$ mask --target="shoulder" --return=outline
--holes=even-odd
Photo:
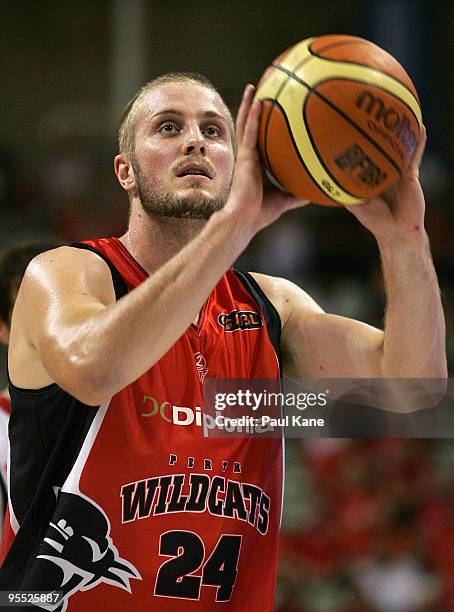
[[[36,327],[41,328],[43,321],[51,319],[53,315],[63,312],[67,308],[78,308],[89,301],[99,303],[106,306],[115,302],[115,293],[110,270],[106,262],[94,253],[83,249],[65,246],[56,248],[38,255],[29,263],[20,286],[13,313],[12,322],[12,339],[15,330],[19,329],[23,332],[33,334]]]
[[[310,295],[294,283],[286,279],[254,272],[251,272],[251,274],[267,297],[272,303],[280,315],[283,329],[290,318],[292,311],[296,308],[300,311],[302,310],[307,313],[324,312],[321,308]]]
[[[26,276],[33,276],[48,271],[63,269],[70,269],[75,273],[80,269],[89,268],[94,274],[100,273],[104,270],[108,270],[108,266],[103,259],[91,250],[68,246],[62,246],[39,254],[30,261],[26,271]]]
[[[41,292],[50,293],[56,286],[70,291],[72,286],[75,290],[83,289],[98,296],[106,295],[107,301],[111,301],[110,297],[113,291],[111,274],[108,265],[102,258],[92,251],[68,246],[63,246],[42,253],[36,256],[29,264],[24,275],[20,293],[35,292]]]
[[[71,332],[66,333],[76,321],[101,308],[105,308],[114,303],[116,298],[110,269],[104,260],[91,251],[65,246],[42,253],[35,257],[28,266],[18,293],[12,316],[9,349],[9,368],[11,380],[16,386],[27,388],[41,388],[55,381],[48,373],[43,362],[43,352],[48,343],[58,344],[58,338],[72,338]]]

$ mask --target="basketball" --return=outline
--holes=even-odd
[[[390,188],[409,166],[421,137],[422,116],[417,92],[409,76],[394,57],[378,46],[362,38],[344,35],[325,35],[304,40],[283,53],[266,69],[257,86],[256,97],[263,100],[259,134],[259,153],[266,172],[273,183],[298,197],[307,199],[315,203],[334,206],[358,204]]]

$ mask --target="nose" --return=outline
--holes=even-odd
[[[187,133],[187,137],[183,145],[183,151],[184,155],[189,155],[193,153],[200,154],[204,156],[206,152],[204,136],[198,126],[190,126]]]

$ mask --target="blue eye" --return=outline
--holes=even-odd
[[[216,126],[209,126],[204,130],[208,136],[211,136],[216,137],[221,135],[222,133],[220,129]]]
[[[176,132],[177,131],[177,127],[172,123],[165,123],[160,127],[158,131],[165,134],[171,134]]]

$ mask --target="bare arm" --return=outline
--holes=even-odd
[[[443,379],[447,377],[447,367],[445,343],[445,321],[437,278],[432,262],[427,234],[424,227],[425,199],[419,180],[419,169],[425,146],[426,136],[424,128],[422,138],[410,167],[392,189],[365,204],[348,209],[376,238],[381,257],[387,300],[384,341],[380,365],[381,376],[389,378],[436,378]]]
[[[365,323],[324,312],[318,304],[304,291],[289,281],[260,274],[253,275],[274,304],[281,316],[282,326],[281,342],[282,346],[284,375],[291,378],[305,378],[309,379],[328,378],[343,378],[380,377],[379,367],[384,337],[383,332]]]
[[[323,312],[301,289],[281,279],[273,279],[282,282],[281,291],[289,298],[291,305],[283,320],[282,340],[284,355],[284,372],[288,377],[303,378],[418,378],[423,379],[446,378],[447,374],[444,341],[444,321],[439,300],[439,292],[435,274],[420,267],[417,274],[410,275],[416,265],[413,261],[403,276],[388,275],[388,283],[393,285],[393,289],[388,290],[388,305],[384,332],[362,322]]]
[[[286,280],[255,274],[256,279],[276,306],[282,318],[282,344],[285,375],[294,378],[446,378],[447,374],[444,340],[444,320],[436,277],[428,251],[403,251],[396,261],[384,262],[384,274],[387,286],[388,305],[384,332],[365,323],[336,315],[326,313],[300,288]]]
[[[157,361],[181,336],[199,311],[209,292],[245,245],[245,237],[234,231],[234,220],[224,216],[209,223],[199,236],[164,266],[134,290],[115,303],[109,268],[96,254],[65,247],[42,255],[35,259],[26,274],[18,299],[13,322],[11,356],[15,355],[15,337],[23,328],[50,378],[76,397],[89,404],[98,404],[137,378]],[[14,358],[9,362],[13,383],[21,374],[20,363],[16,368]],[[236,241],[231,239],[232,233],[239,237]],[[27,308],[33,303],[33,313]]]
[[[380,251],[387,298],[387,306],[384,332],[357,321],[325,313],[301,290],[286,281],[261,277],[276,299],[280,300],[284,320],[282,337],[286,359],[286,371],[289,376],[315,378],[323,377],[334,378],[341,377],[446,379],[447,375],[445,343],[445,324],[437,279],[431,258],[428,240],[424,227],[424,198],[417,176],[425,142],[424,138],[408,171],[390,192],[361,205],[348,208],[362,224],[374,234]],[[286,298],[278,298],[279,292]]]
[[[437,278],[432,262],[427,237],[423,236],[423,240],[401,245],[399,249],[384,245],[381,249],[382,265],[386,287],[387,303],[381,372],[383,377],[392,378],[447,378],[447,368],[445,342],[445,323]]]

